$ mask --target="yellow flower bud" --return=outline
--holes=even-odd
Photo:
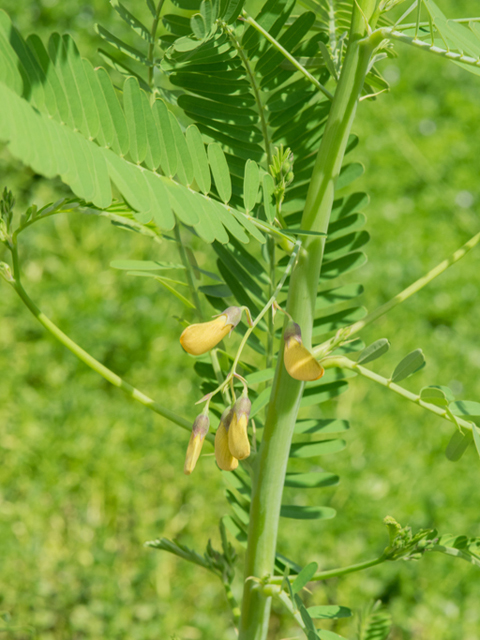
[[[192,431],[187,449],[184,470],[185,475],[190,475],[195,467],[201,451],[205,437],[209,429],[209,417],[201,413],[195,420],[192,429]]]
[[[287,371],[292,378],[302,381],[312,381],[320,379],[324,374],[324,369],[318,362],[310,351],[303,345],[301,337],[301,331],[299,325],[295,323],[291,323],[285,328],[284,338],[285,342],[284,357],[284,363]]]
[[[242,310],[238,307],[229,307],[220,315],[211,321],[203,323],[193,324],[185,328],[180,338],[180,342],[185,351],[193,355],[201,355],[207,352],[217,345],[238,323],[241,318]]]
[[[238,460],[232,456],[228,446],[228,434],[229,428],[233,415],[233,411],[230,407],[223,414],[215,436],[215,457],[219,468],[225,471],[232,471],[238,467]]]
[[[233,416],[228,431],[228,446],[231,453],[234,457],[240,460],[247,458],[250,454],[250,443],[248,438],[247,429],[251,405],[250,400],[243,395],[235,404],[233,411]]]

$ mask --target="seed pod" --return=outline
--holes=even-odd
[[[303,344],[301,337],[301,330],[298,324],[292,322],[287,325],[284,334],[285,345],[284,354],[284,363],[287,371],[292,378],[302,381],[313,381],[321,378],[324,374],[324,369],[318,362],[313,355]]]
[[[193,324],[185,328],[180,337],[180,342],[185,351],[193,355],[201,355],[207,352],[217,345],[238,323],[241,319],[242,311],[239,307],[228,307],[222,314],[221,314],[211,321],[203,323]]]
[[[228,432],[228,446],[231,453],[234,457],[240,460],[247,458],[250,454],[250,444],[247,432],[248,421],[251,407],[251,401],[244,395],[236,401],[233,411],[233,415]]]
[[[195,467],[201,451],[205,437],[209,429],[209,420],[208,416],[204,414],[200,414],[196,418],[192,427],[192,431],[187,449],[184,470],[185,475],[190,475]]]
[[[223,412],[215,437],[215,458],[220,469],[226,471],[232,471],[238,467],[238,461],[230,452],[228,444],[228,433],[232,418],[233,418],[233,408],[228,408]]]

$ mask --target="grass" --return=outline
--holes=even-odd
[[[0,334],[0,412],[2,463],[0,469],[1,611],[5,612],[0,638],[56,640],[95,639],[234,638],[220,582],[202,570],[142,546],[145,541],[162,536],[175,537],[201,551],[210,537],[218,544],[217,522],[228,511],[223,494],[223,483],[211,457],[205,457],[192,477],[181,474],[188,435],[145,409],[131,403],[49,338],[7,287],[2,284]],[[367,166],[361,185],[370,195],[368,264],[355,276],[365,284],[364,304],[372,310],[439,262],[478,230],[480,156],[477,141],[479,80],[453,65],[402,48],[400,58],[383,63],[393,91],[360,108],[355,128],[362,141],[354,155]],[[439,531],[480,536],[477,493],[479,462],[472,447],[455,466],[443,454],[452,431],[450,425],[357,378],[339,401],[321,410],[351,420],[347,450],[321,461],[326,469],[341,474],[340,487],[308,494],[312,505],[321,502],[339,510],[335,520],[299,527],[286,520],[280,534],[279,550],[302,564],[314,559],[325,569],[375,557],[388,542],[381,519],[388,514],[414,528],[437,527]],[[173,317],[182,313],[178,302],[147,279],[131,278],[108,267],[112,259],[166,257],[144,238],[115,229],[104,220],[73,216],[51,219],[26,232],[22,247],[26,288],[47,314],[94,356],[159,401],[193,419],[199,393],[189,358],[178,345],[180,326]],[[422,292],[363,333],[366,343],[385,336],[393,342],[390,352],[371,368],[387,375],[408,351],[422,346],[428,366],[405,383],[413,391],[429,384],[448,384],[459,398],[480,398],[478,337],[480,253],[476,250]],[[338,603],[359,609],[366,599],[382,599],[389,607],[395,622],[391,640],[478,640],[480,583],[475,567],[434,553],[418,562],[389,564],[313,587],[310,603]],[[27,34],[31,26],[44,31],[69,29],[79,34],[82,53],[92,54],[96,41],[89,33],[92,19],[109,22],[108,3],[94,2],[79,10],[73,1],[41,8],[34,2],[20,12],[16,2],[3,4]],[[1,181],[13,189],[21,207],[29,202],[44,203],[62,196],[62,185],[49,183],[14,163],[4,149],[0,156]],[[275,609],[271,640],[297,634],[280,609]],[[346,620],[333,629],[352,639],[354,623]],[[474,3],[462,3],[458,15],[474,14]]]

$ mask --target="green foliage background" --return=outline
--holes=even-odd
[[[210,536],[218,542],[217,521],[226,511],[222,480],[211,457],[204,457],[192,478],[181,474],[187,435],[141,407],[132,404],[47,336],[5,284],[0,290],[0,448],[0,611],[8,612],[0,626],[0,638],[56,640],[84,638],[159,640],[175,635],[183,640],[234,638],[221,587],[214,577],[169,555],[143,548],[143,542],[165,534],[202,550]],[[403,47],[400,58],[381,63],[393,90],[360,107],[354,130],[361,138],[354,156],[367,166],[362,186],[372,196],[368,212],[369,262],[358,275],[365,286],[364,304],[371,309],[390,298],[478,231],[480,141],[477,134],[480,103],[480,80],[455,66]],[[329,413],[352,421],[347,450],[325,459],[325,469],[340,473],[341,485],[326,491],[339,516],[332,521],[284,527],[280,532],[280,549],[301,564],[314,560],[324,569],[368,559],[380,553],[387,541],[381,518],[388,514],[413,528],[436,527],[442,532],[480,535],[478,500],[479,464],[472,447],[455,466],[443,454],[452,431],[448,424],[357,378]],[[160,250],[146,239],[113,228],[104,219],[72,217],[51,218],[24,234],[25,287],[48,315],[97,358],[164,404],[193,417],[199,395],[189,359],[178,344],[177,301],[148,279],[132,279],[108,266],[116,258],[156,259]],[[422,346],[428,366],[405,385],[414,390],[431,383],[449,385],[460,398],[480,398],[478,318],[480,314],[480,256],[477,250],[429,286],[425,291],[364,332],[365,342],[388,336],[393,348],[374,369],[387,374],[406,352]],[[311,604],[334,602],[359,608],[367,598],[381,598],[390,608],[395,624],[391,640],[478,640],[480,636],[480,580],[475,567],[434,554],[417,563],[397,563],[314,586]],[[92,23],[101,22],[127,39],[129,35],[107,1],[96,0],[82,6],[70,0],[61,3],[6,0],[1,4],[24,34],[71,30],[83,55],[99,63]],[[14,190],[19,206],[56,200],[65,190],[60,184],[49,183],[13,162],[4,149],[0,151],[1,182]],[[294,630],[279,611],[272,624],[272,638],[292,637]],[[449,14],[474,15],[475,2],[440,3]],[[354,623],[342,620],[336,630],[352,638]]]

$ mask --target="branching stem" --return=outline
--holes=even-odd
[[[469,422],[457,416],[453,416],[447,409],[423,401],[419,395],[413,393],[394,383],[389,379],[379,375],[349,359],[344,356],[339,356],[325,359],[322,363],[325,369],[334,367],[345,368],[352,370],[369,379],[387,388],[410,401],[456,425],[464,428],[472,432],[472,423]]]
[[[387,313],[416,293],[444,272],[451,266],[457,262],[462,258],[480,242],[480,234],[479,232],[448,258],[444,260],[426,274],[413,283],[386,303],[375,310],[359,321],[340,331],[338,335],[323,343],[317,346],[312,350],[315,357],[322,357],[347,340],[380,317]]]
[[[333,95],[306,69],[267,31],[250,16],[244,11],[243,12],[242,17],[244,21],[251,25],[256,30],[264,36],[288,61],[299,71],[320,91],[330,100],[333,100]]]
[[[44,314],[40,310],[30,298],[21,284],[19,259],[16,244],[12,244],[10,248],[12,255],[14,280],[11,285],[29,310],[44,327],[47,331],[68,349],[79,359],[113,385],[123,391],[126,395],[147,407],[187,431],[191,431],[191,424],[188,420],[165,408],[143,393],[128,383],[89,354],[63,332]],[[207,434],[206,439],[213,443],[214,438],[212,434]]]

